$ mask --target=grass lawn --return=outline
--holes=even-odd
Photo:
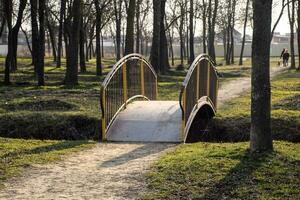
[[[65,71],[64,67],[57,69],[50,59],[46,60],[45,76],[46,86],[37,88],[33,73],[33,68],[29,65],[32,60],[21,57],[18,61],[18,71],[12,74],[13,85],[9,86],[0,85],[0,138],[0,183],[10,177],[19,175],[24,167],[28,167],[34,164],[41,164],[59,160],[61,156],[87,148],[91,147],[95,144],[86,140],[70,141],[61,140],[65,138],[72,139],[83,139],[90,138],[99,139],[98,127],[101,114],[99,103],[100,84],[109,70],[108,66],[116,62],[110,59],[104,59],[104,75],[100,77],[95,76],[95,59],[87,63],[87,73],[79,73],[79,86],[69,88],[61,84]],[[248,192],[253,196],[260,193],[264,193],[266,199],[270,195],[288,198],[293,190],[298,197],[300,191],[292,188],[300,182],[291,182],[299,179],[299,145],[282,142],[275,142],[276,152],[270,154],[254,156],[247,152],[247,143],[227,144],[217,144],[201,143],[190,145],[182,145],[174,152],[169,154],[157,163],[149,177],[149,193],[145,194],[145,198],[160,199],[178,199],[186,197],[198,197],[202,195],[210,198],[213,191],[224,191],[223,187],[228,189],[228,195],[234,197],[242,196]],[[297,82],[294,90],[294,84],[287,81],[291,79],[296,80],[293,74],[285,74],[290,78],[284,77],[282,84],[273,84],[273,88],[289,88],[288,92],[281,94],[273,93],[278,96],[273,113],[277,110],[282,110],[288,120],[298,115],[295,105],[300,105],[296,102],[290,104],[289,98],[293,99],[293,95],[298,95],[299,87]],[[187,71],[177,71],[173,69],[165,75],[159,75],[159,100],[178,100],[179,89]],[[245,66],[221,66],[217,69],[222,75],[220,80],[222,85],[226,81],[241,77],[250,77],[250,60],[246,60]],[[247,120],[248,103],[244,96],[221,112],[216,119],[226,120],[225,116],[230,113],[230,109],[236,109],[241,106],[239,102],[244,102],[240,112],[235,111],[236,115],[241,114]],[[39,140],[8,139],[8,137],[31,138],[55,138],[60,140]],[[4,80],[3,69],[0,68],[0,80]],[[275,67],[278,59],[273,58],[271,64]],[[4,65],[4,58],[0,58],[0,66]],[[280,174],[272,178],[270,174],[276,173]],[[256,174],[254,179],[250,178],[252,174]],[[272,168],[269,173],[265,168]],[[266,181],[275,182],[270,185]],[[263,179],[266,175],[270,179]],[[274,187],[278,188],[274,194]],[[282,101],[286,97],[287,101]]]
[[[0,137],[0,190],[3,185],[2,184],[6,179],[11,177],[20,175],[24,168],[29,167],[35,164],[42,164],[56,161],[61,159],[63,155],[66,155],[72,153],[77,152],[84,149],[89,148],[95,145],[95,142],[89,141],[70,141],[30,140],[15,139],[3,138]]]
[[[257,154],[250,153],[247,149],[249,145],[249,142],[237,143],[200,143],[181,145],[173,152],[169,153],[158,161],[153,167],[147,178],[148,184],[148,192],[142,195],[142,199],[216,199],[300,199],[300,144],[296,144],[276,141],[274,145],[275,151],[271,153]]]
[[[4,67],[5,58],[1,57],[0,62],[0,136],[5,137],[47,139],[94,139],[99,140],[100,136],[100,129],[101,111],[99,102],[100,96],[100,86],[105,76],[111,68],[107,68],[116,62],[112,59],[103,59],[104,73],[101,77],[96,77],[95,64],[95,59],[90,60],[87,64],[87,73],[79,73],[79,85],[75,87],[67,87],[62,84],[65,73],[65,60],[62,61],[62,67],[58,69],[49,57],[45,62],[45,78],[46,86],[40,87],[36,86],[36,81],[33,75],[33,67],[30,66],[31,58],[18,58],[18,71],[11,74],[11,80],[13,84],[9,86],[3,86],[1,83],[4,78]],[[158,80],[159,100],[173,100],[178,101],[180,88],[187,71],[177,71],[173,68],[165,75],[159,75]],[[250,75],[250,60],[245,61],[245,67],[235,66],[224,66],[218,67],[221,74],[222,74],[221,83],[234,78],[248,76]],[[176,59],[175,64],[179,61]]]
[[[245,95],[230,101],[220,110],[210,129],[209,135],[204,135],[202,140],[221,141],[225,143],[208,143],[202,142],[191,144],[180,145],[174,152],[169,153],[155,163],[147,178],[148,186],[148,191],[142,195],[142,199],[261,199],[300,199],[300,143],[291,143],[284,141],[274,141],[274,152],[265,153],[261,154],[248,152],[249,142],[226,143],[228,141],[246,141],[249,139],[250,117],[250,94]],[[300,72],[296,72],[291,70],[275,78],[272,82],[272,118],[273,138],[280,140],[284,140],[296,142],[300,142]]]
[[[276,77],[272,82],[271,88],[272,90],[272,126],[273,138],[279,140],[285,140],[293,142],[300,142],[300,71],[291,70]],[[246,95],[239,97],[224,104],[224,105],[218,112],[211,125],[209,134],[204,136],[205,141],[213,141],[217,140],[222,141],[245,141],[249,139],[250,125],[250,93],[246,94]]]

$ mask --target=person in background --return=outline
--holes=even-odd
[[[280,59],[283,58],[283,55],[286,49],[284,47],[281,53],[280,58]],[[280,61],[278,61],[278,66],[280,66]]]
[[[285,49],[285,50],[282,56],[283,60],[283,67],[288,67],[288,62],[290,54],[289,55],[288,49]]]

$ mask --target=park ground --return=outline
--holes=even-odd
[[[272,80],[272,117],[273,121],[272,125],[275,139],[275,152],[261,155],[249,153],[247,149],[249,136],[250,114],[249,93],[245,92],[242,96],[236,98],[224,104],[210,127],[211,131],[209,135],[204,136],[203,141],[213,141],[219,143],[200,143],[185,145],[180,145],[157,161],[147,176],[147,190],[142,192],[141,197],[147,199],[174,199],[205,198],[209,199],[222,198],[265,198],[292,199],[300,197],[299,184],[300,154],[299,138],[300,112],[299,107],[300,73],[290,70]],[[95,61],[88,62],[88,72],[80,75],[80,85],[73,88],[68,88],[60,84],[63,78],[64,68],[56,69],[51,60],[47,60],[46,75],[47,86],[41,87],[35,86],[32,74],[32,67],[29,67],[30,59],[20,59],[19,71],[13,75],[13,86],[0,86],[0,152],[0,184],[19,176],[28,169],[37,164],[44,164],[66,159],[66,155],[100,145],[87,139],[99,140],[99,136],[94,134],[101,116],[99,105],[99,86],[105,75],[97,78],[93,68]],[[185,72],[172,70],[166,75],[159,76],[159,100],[177,100],[180,85],[184,78]],[[221,86],[231,80],[249,77],[251,71],[249,60],[242,66],[226,66],[218,67],[221,77]],[[112,60],[108,59],[103,61],[106,67],[114,64]],[[274,58],[271,63],[274,69],[276,66],[278,59]],[[105,68],[104,73],[108,72],[110,68]],[[0,72],[1,80],[4,72]],[[30,138],[44,139],[42,140],[34,140]],[[25,139],[10,139],[12,137]],[[0,64],[5,60],[2,57]],[[72,142],[68,139],[77,139]],[[154,156],[155,160],[160,156]]]

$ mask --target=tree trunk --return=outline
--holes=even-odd
[[[11,38],[9,39],[13,40],[11,42],[12,46],[11,51],[11,55],[9,56],[10,60],[10,70],[12,71],[16,71],[17,69],[17,58],[18,40],[18,36],[20,28],[22,23],[23,15],[27,2],[27,0],[21,0],[19,6],[19,7],[16,24],[14,26],[11,30]]]
[[[81,21],[80,36],[80,40],[79,44],[80,46],[79,50],[80,54],[80,70],[83,74],[84,73],[86,72],[85,53],[85,32],[83,24],[83,18],[82,16]]]
[[[31,20],[32,38],[32,52],[33,50],[32,59],[32,63],[34,67],[34,71],[36,76],[37,76],[37,72],[38,64],[37,66],[38,58],[38,54],[39,50],[38,46],[39,43],[38,38],[39,32],[37,18],[38,14],[37,13],[38,9],[37,4],[37,0],[30,0],[31,8]]]
[[[135,11],[136,1],[134,0],[130,0],[129,2],[129,6],[127,12],[127,24],[126,31],[125,48],[125,55],[127,55],[134,52],[134,21]]]
[[[165,74],[168,69],[170,68],[168,56],[168,46],[167,39],[166,35],[164,21],[165,23],[165,6],[166,0],[161,0],[161,15],[160,24],[161,22],[160,29],[160,72],[163,74]]]
[[[298,4],[297,9],[297,35],[298,51],[298,70],[300,70],[300,0],[297,0]]]
[[[104,39],[102,33],[102,29],[100,33],[101,39],[101,57],[104,58]]]
[[[295,69],[295,58],[294,41],[294,32],[295,16],[295,1],[290,1],[292,2],[288,3],[288,16],[290,24],[290,46],[291,62],[291,69]],[[290,5],[291,3],[291,7]]]
[[[45,48],[45,14],[46,4],[46,0],[39,0],[39,26],[40,24],[39,32],[38,45],[39,43],[38,50],[39,48],[38,55],[37,73],[38,77],[38,85],[41,86],[45,85],[44,78],[44,66]]]
[[[212,12],[212,0],[209,0],[209,15],[208,19],[209,23],[208,43],[208,51],[209,55],[213,61],[214,62],[216,62],[215,48],[214,44],[215,36],[215,27],[217,14],[218,8],[218,0],[214,0],[214,8]]]
[[[206,43],[206,7],[205,0],[202,0],[203,6],[203,14],[202,21],[203,31],[202,29],[203,33],[202,41],[203,47],[203,53],[206,53],[206,48],[207,50]]]
[[[251,85],[252,83],[251,93],[251,122],[250,145],[251,151],[258,151],[273,150],[270,119],[271,103],[270,80],[270,55],[271,27],[272,5],[272,0],[267,0],[263,1],[259,0],[253,0],[253,32],[252,55],[252,78]]]
[[[79,41],[80,29],[82,10],[82,0],[75,0],[73,1],[72,12],[72,19],[73,19],[71,27],[70,38],[68,48],[67,63],[67,67],[65,80],[65,84],[71,86],[77,85],[78,83],[78,59]]]
[[[141,0],[137,0],[136,9],[136,51],[135,51],[136,53],[140,53],[140,4],[142,3]]]
[[[240,66],[243,65],[243,57],[245,42],[246,36],[246,32],[248,17],[249,4],[250,0],[247,0],[246,6],[245,17],[243,28],[243,34],[242,43],[240,55],[239,64]]]
[[[195,57],[194,52],[194,27],[193,23],[194,19],[194,4],[193,0],[190,0],[190,20],[189,24],[190,38],[190,50],[189,54],[190,52],[189,64],[190,64],[194,61]]]
[[[235,25],[235,21],[236,5],[236,0],[233,0],[232,17],[232,22],[231,37],[231,56],[230,63],[233,64],[234,64],[234,35]]]
[[[102,66],[101,49],[101,37],[100,39],[101,28],[102,18],[100,10],[99,0],[95,0],[94,3],[95,3],[96,13],[96,75],[98,76],[102,76]]]
[[[159,59],[160,57],[160,33],[161,25],[160,21],[161,17],[161,7],[160,0],[153,0],[153,33],[151,51],[150,56],[150,60],[151,64],[156,72],[158,72],[160,67],[159,65],[160,65]]]
[[[12,0],[8,0],[4,1],[4,8],[5,16],[7,23],[9,35],[8,33],[8,43],[7,48],[8,46],[8,52],[5,63],[5,72],[4,83],[5,85],[9,85],[10,83],[10,72],[11,62],[12,50],[12,46],[13,46],[11,37],[12,27]]]
[[[56,45],[56,40],[55,33],[53,29],[53,27],[50,22],[49,17],[49,13],[48,10],[46,14],[47,26],[49,33],[52,49],[53,61],[56,62],[57,60]]]
[[[63,29],[64,19],[66,7],[66,0],[61,0],[61,7],[60,11],[59,28],[58,41],[57,58],[57,68],[60,68],[61,66],[61,61],[62,49],[62,45]]]
[[[117,61],[120,60],[121,56],[121,25],[122,15],[121,10],[122,6],[122,2],[123,1],[119,0],[119,5],[117,4],[117,0],[114,0],[114,8],[116,28],[116,59]]]

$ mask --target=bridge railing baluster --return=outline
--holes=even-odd
[[[183,83],[182,88],[180,94],[179,101],[182,112],[182,133],[183,131],[182,137],[185,138],[186,134],[186,127],[188,123],[191,123],[191,117],[195,117],[194,115],[194,111],[197,111],[199,102],[204,98],[208,102],[212,105],[213,109],[216,110],[217,101],[218,83],[218,79],[217,75],[216,70],[208,55],[203,54],[198,56],[191,65],[189,69],[186,77]]]
[[[157,96],[157,76],[155,72],[150,63],[146,60],[139,54],[131,54],[126,56],[116,63],[103,82],[101,88],[101,96],[100,100],[102,115],[102,140],[106,140],[106,133],[109,128],[118,114],[121,110],[126,108],[126,104],[132,101],[140,99],[152,100],[156,100]]]

